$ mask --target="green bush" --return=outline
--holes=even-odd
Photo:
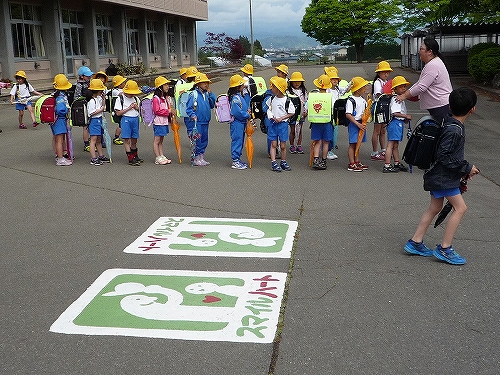
[[[485,43],[479,43],[472,46],[468,53],[468,58],[470,58],[478,54],[487,49],[495,47],[498,47],[498,44],[492,42],[489,42]]]
[[[479,53],[474,55],[468,59],[468,68],[469,72],[477,82],[491,82],[495,75],[500,72],[500,46],[496,45],[496,47],[491,47],[487,49],[483,50]]]

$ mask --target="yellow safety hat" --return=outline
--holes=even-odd
[[[245,81],[241,75],[237,74],[231,76],[229,82],[229,86],[230,88],[234,87],[238,87],[244,84],[245,82]]]
[[[389,72],[393,71],[393,70],[390,65],[387,61],[380,61],[378,64],[376,69],[375,72],[382,72],[389,71]]]
[[[126,78],[120,75],[115,75],[112,80],[113,86],[113,87],[117,87],[121,85],[122,83],[126,81]]]
[[[99,71],[95,73],[94,77],[96,78],[100,75],[105,77],[105,79],[104,83],[107,83],[108,82],[108,78],[107,74],[103,71]]]
[[[89,90],[94,91],[102,91],[106,89],[105,85],[104,84],[100,79],[96,78],[95,78],[90,81]]]
[[[162,86],[171,82],[171,81],[166,78],[163,76],[159,76],[154,80],[155,88],[158,88]]]
[[[180,76],[181,76],[187,73],[188,69],[183,67],[184,68],[181,68],[179,72]]]
[[[192,66],[188,68],[187,67],[186,77],[188,78],[195,77],[198,73],[198,71],[196,67]]]
[[[301,72],[300,72],[297,71],[292,73],[289,79],[290,82],[298,81],[302,82],[306,82],[305,81]]]
[[[404,85],[409,85],[410,83],[402,76],[397,76],[392,79],[392,86],[391,88],[393,89],[399,86]]]
[[[330,67],[327,71],[325,68],[326,74],[331,79],[338,79],[340,81],[341,79],[338,74],[338,72],[337,68],[333,67]]]
[[[21,70],[20,70],[16,72],[14,76],[14,78],[21,77],[26,79],[27,77],[25,71]]]
[[[212,83],[206,74],[202,73],[198,73],[195,78],[194,83],[196,84],[204,82]]]
[[[72,84],[68,81],[67,77],[63,74],[57,74],[54,78],[53,85],[56,90],[67,90],[71,88],[72,86]]]
[[[270,83],[276,87],[281,93],[285,94],[287,87],[287,83],[286,79],[281,77],[276,76],[272,76],[270,80]]]
[[[313,81],[314,85],[319,88],[322,89],[328,89],[332,87],[332,84],[328,75],[324,74],[323,74]]]
[[[254,69],[253,65],[249,64],[245,64],[243,68],[241,68],[241,72],[242,71],[247,74],[252,75],[253,75],[254,71]]]
[[[286,64],[282,64],[278,66],[275,69],[278,71],[280,71],[286,75],[288,75],[289,69],[288,71],[288,66],[284,65]]]
[[[123,89],[123,92],[126,94],[133,95],[137,95],[142,94],[142,92],[139,88],[137,82],[133,80],[129,80],[126,84]]]
[[[370,82],[359,76],[357,77],[352,78],[351,83],[351,92],[353,92],[353,93],[357,91],[363,87],[369,84]]]

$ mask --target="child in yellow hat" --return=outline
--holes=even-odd
[[[34,89],[32,85],[28,83],[26,73],[20,69],[14,76],[17,82],[17,83],[13,85],[10,94],[10,100],[11,104],[15,104],[16,108],[18,111],[19,129],[27,129],[26,125],[23,122],[24,110],[28,110],[30,114],[32,121],[33,128],[37,126],[39,122],[36,122],[33,110],[32,102],[33,101],[29,100],[32,94],[41,96],[42,94]]]
[[[350,99],[346,101],[346,117],[349,121],[348,128],[349,142],[348,155],[349,161],[348,170],[358,172],[368,169],[368,167],[360,162],[359,157],[355,158],[355,150],[360,130],[366,130],[366,124],[362,124],[362,115],[367,106],[367,103],[363,96],[366,92],[368,81],[361,77],[354,77],[351,81],[351,89],[352,95],[350,96],[354,99],[355,107]],[[362,142],[366,142],[366,132],[363,135]]]

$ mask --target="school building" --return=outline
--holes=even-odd
[[[489,42],[500,44],[500,23],[468,23],[448,25],[441,25],[429,26],[428,28],[416,30],[411,33],[406,33],[401,36],[401,65],[404,67],[409,67],[416,70],[422,70],[423,64],[419,58],[419,48],[424,38],[428,36],[434,37],[440,46],[440,51],[446,60],[447,67],[450,73],[468,73],[467,65],[468,51],[474,44]]]
[[[25,70],[29,80],[52,79],[57,73],[64,73],[69,77],[74,77],[79,67],[86,65],[93,71],[104,70],[111,64],[122,63],[136,65],[143,64],[147,71],[151,68],[175,68],[197,64],[196,21],[208,20],[208,7],[207,0],[15,0],[1,0],[0,15],[0,39],[5,43],[0,58],[0,78],[8,78],[14,80],[13,76],[17,70]]]

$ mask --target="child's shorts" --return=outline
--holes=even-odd
[[[331,141],[333,138],[333,128],[331,124],[332,123],[322,124],[316,124],[312,123],[311,126],[311,140],[317,141],[320,140]]]
[[[21,110],[26,110],[28,105],[32,106],[31,105],[31,102],[28,102],[26,105],[21,103],[17,103],[15,104],[16,108],[16,110],[20,111]]]
[[[461,194],[459,188],[454,188],[450,189],[446,189],[430,191],[430,193],[433,197],[437,199],[445,197],[454,196]]]
[[[102,130],[102,117],[99,117],[95,118],[91,118],[88,127],[89,135],[92,136],[101,136]]]
[[[349,142],[350,144],[357,143],[359,132],[360,129],[354,123],[350,122],[348,125],[348,130]],[[365,131],[362,140],[362,142],[366,142],[366,129]],[[361,120],[356,120],[359,121]]]
[[[166,125],[153,125],[154,129],[154,136],[158,136],[161,137],[166,136],[169,132],[169,127]]]
[[[67,133],[66,123],[66,119],[64,118],[56,120],[52,125],[51,123],[51,130],[54,136]]]
[[[122,131],[121,136],[122,139],[127,139],[131,138],[138,139],[139,137],[139,117],[137,117],[123,116],[120,123]]]
[[[289,137],[288,132],[288,121],[284,121],[279,123],[274,122],[270,122],[267,131],[267,136],[268,140],[275,141],[280,140],[280,142],[285,142],[287,141]]]
[[[404,121],[399,119],[393,118],[390,122],[387,127],[387,133],[388,141],[397,141],[401,142],[403,139],[404,125]]]

